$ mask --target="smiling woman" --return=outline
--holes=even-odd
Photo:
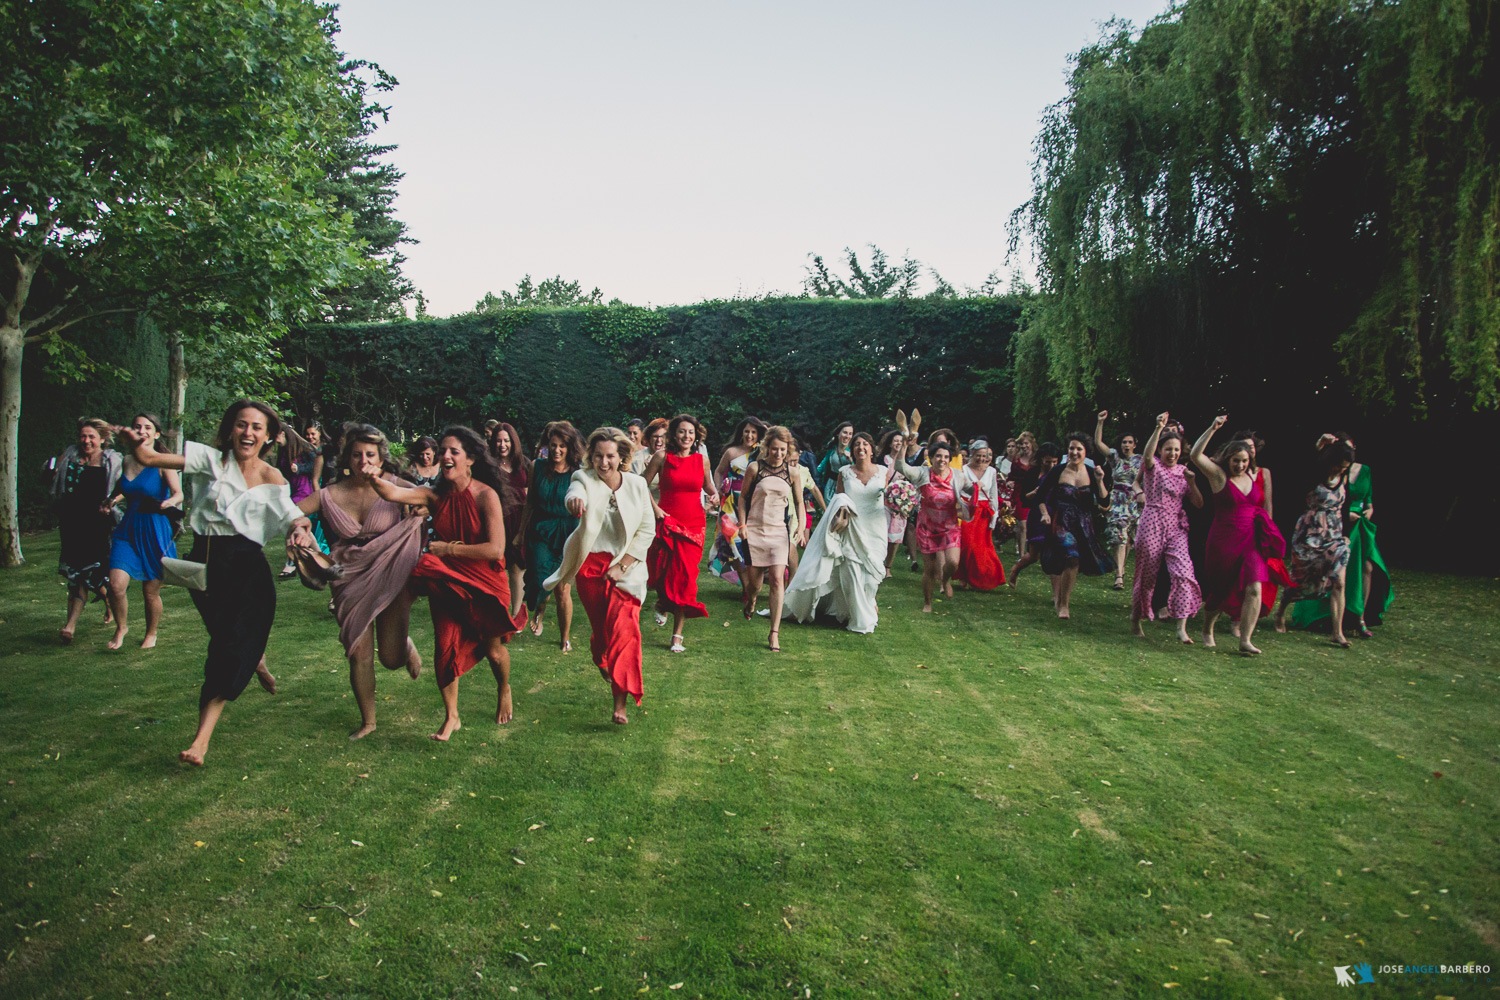
[[[240,399],[230,405],[221,419],[215,447],[188,441],[183,455],[155,451],[152,435],[142,430],[118,428],[119,434],[134,445],[134,458],[142,467],[181,470],[194,502],[188,524],[195,535],[189,562],[206,564],[206,587],[190,592],[210,637],[200,697],[198,730],[190,747],[179,754],[179,759],[201,767],[211,736],[226,702],[237,699],[254,675],[268,692],[275,694],[275,681],[265,664],[265,650],[276,611],[276,585],[262,551],[267,539],[284,532],[300,512],[291,501],[288,485],[279,471],[259,457],[282,430],[278,415],[260,400]]]

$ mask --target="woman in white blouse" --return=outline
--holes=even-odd
[[[133,444],[135,458],[142,466],[180,470],[193,505],[187,523],[195,535],[189,562],[206,563],[206,589],[189,591],[210,635],[199,704],[199,725],[192,745],[179,753],[179,760],[201,767],[210,738],[226,702],[237,699],[254,675],[272,695],[276,689],[264,655],[276,608],[276,584],[262,550],[268,539],[284,532],[300,512],[291,502],[289,488],[280,471],[260,458],[265,446],[281,432],[281,423],[272,409],[260,401],[241,399],[231,404],[221,419],[215,447],[188,441],[183,455],[155,451],[147,436],[123,427],[119,433]]]
[[[649,580],[645,561],[655,534],[654,510],[645,479],[628,471],[633,445],[623,431],[612,426],[595,429],[587,441],[588,467],[574,473],[564,503],[580,522],[567,539],[560,568],[542,583],[548,592],[560,584],[572,583],[590,621],[592,658],[610,684],[614,700],[613,723],[627,724],[628,696],[639,704],[643,695],[640,613]]]

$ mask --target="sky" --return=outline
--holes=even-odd
[[[960,289],[980,285],[992,271],[1029,277],[1030,255],[1007,261],[1007,217],[1029,197],[1032,146],[1044,109],[1065,96],[1070,55],[1096,39],[1112,16],[1139,26],[1168,7],[1167,0],[930,0],[926,3],[848,2],[527,2],[343,0],[338,44],[349,56],[373,61],[400,80],[375,141],[398,146],[388,158],[406,172],[394,210],[418,244],[407,247],[405,271],[439,317],[469,310],[488,291],[512,290],[521,278],[560,275],[636,305],[662,305],[800,291],[811,252],[841,262],[844,247],[880,246],[894,261],[908,254]]]

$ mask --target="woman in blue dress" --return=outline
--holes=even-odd
[[[142,466],[129,451],[125,454],[122,473],[110,502],[126,501],[126,512],[111,536],[108,587],[116,625],[116,631],[107,648],[120,649],[128,629],[128,587],[131,580],[141,581],[146,619],[146,632],[139,646],[144,649],[154,648],[163,611],[160,594],[163,556],[177,558],[174,540],[177,522],[182,518],[183,493],[178,471]],[[161,418],[147,412],[134,416],[130,430],[150,442],[154,450],[163,451]]]

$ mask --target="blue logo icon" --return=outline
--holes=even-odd
[[[1369,963],[1362,963],[1354,966],[1354,970],[1361,978],[1357,981],[1356,985],[1360,985],[1368,983],[1373,984],[1375,981],[1371,974],[1371,967]]]

